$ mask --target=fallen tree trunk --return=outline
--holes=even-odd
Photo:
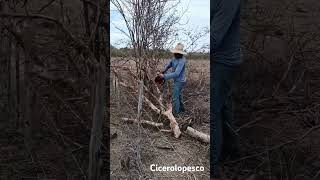
[[[210,143],[210,135],[208,135],[202,132],[196,130],[189,126],[188,126],[185,132],[186,134],[190,135],[190,136],[200,140],[203,142],[208,143]]]
[[[172,106],[170,103],[168,106],[168,110],[162,113],[165,116],[170,120],[170,126],[176,138],[178,138],[181,134],[181,132],[178,124],[175,118],[172,113]]]
[[[158,108],[149,100],[145,97],[144,98],[145,102],[148,104],[150,108],[158,114],[160,114],[166,117],[170,122],[170,126],[173,133],[175,137],[175,138],[179,138],[181,134],[181,132],[177,122],[175,118],[172,113],[172,106],[170,103],[168,106],[168,110],[163,112]]]
[[[163,127],[163,123],[157,123],[150,121],[144,120],[140,120],[140,123],[143,124],[151,126],[157,128],[161,128]],[[126,121],[124,122],[135,123],[139,123],[139,120],[131,118],[122,118],[122,120]]]
[[[186,134],[192,137],[205,143],[210,143],[210,135],[208,135],[189,126],[188,126],[185,131],[185,135]],[[162,132],[172,133],[173,132],[172,129],[162,129],[164,125],[163,123],[157,123],[150,121],[144,120],[140,120],[140,123],[146,125],[159,129]],[[139,123],[139,120],[132,118],[123,118],[121,119],[128,123]]]

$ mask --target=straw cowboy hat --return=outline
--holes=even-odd
[[[172,53],[176,53],[186,55],[187,53],[183,51],[184,47],[184,45],[180,43],[178,43],[175,47],[175,48],[171,50]]]

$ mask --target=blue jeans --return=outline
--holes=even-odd
[[[180,82],[176,81],[174,82],[173,99],[173,114],[176,115],[180,113],[180,112],[184,112],[185,110],[183,103],[182,95],[182,91],[184,87],[186,82]]]
[[[211,146],[210,151],[210,166],[211,174],[215,176],[220,176],[219,172],[222,156],[227,155],[232,155],[232,153],[236,152],[238,148],[238,144],[236,136],[233,130],[232,131],[233,126],[232,93],[232,84],[239,66],[230,66],[219,63],[214,63],[212,70],[211,88],[210,92],[211,96],[211,102],[210,109],[211,113],[210,120],[210,142]]]

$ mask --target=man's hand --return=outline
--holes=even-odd
[[[162,73],[161,73],[158,75],[162,78],[164,78],[164,74]]]

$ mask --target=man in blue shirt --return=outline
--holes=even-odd
[[[182,91],[185,85],[186,81],[186,60],[184,56],[184,55],[188,54],[187,53],[183,51],[184,46],[180,43],[178,43],[175,48],[171,51],[174,55],[175,58],[168,63],[165,67],[163,71],[160,75],[161,78],[164,78],[165,81],[172,79],[174,80],[173,102],[174,107],[173,108],[173,114],[176,115],[180,113],[180,112],[184,112],[185,110],[182,99]],[[171,67],[174,70],[170,73],[167,73],[167,72]]]
[[[233,127],[232,102],[231,90],[233,82],[242,61],[240,57],[240,0],[214,0],[211,4],[211,47],[210,45],[211,53],[211,62],[210,66],[211,78],[211,88],[210,92],[211,96],[211,102],[210,109],[211,113],[210,120],[210,141],[211,146],[210,151],[210,173],[212,177],[217,178],[221,176],[220,171],[221,161],[227,157],[236,158],[238,155],[238,141]]]

